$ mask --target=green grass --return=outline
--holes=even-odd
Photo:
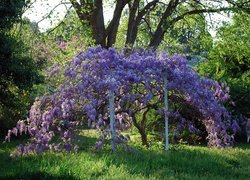
[[[193,179],[249,179],[250,175],[250,144],[241,144],[234,148],[221,150],[209,148],[201,146],[173,145],[168,155],[165,154],[164,151],[155,148],[147,149],[137,146],[138,150],[132,153],[128,153],[122,150],[113,153],[108,150],[97,152],[91,148],[95,141],[95,137],[82,136],[80,150],[78,153],[56,153],[48,152],[42,155],[36,156],[35,155],[18,158],[10,158],[9,154],[20,141],[14,141],[11,143],[0,144],[0,179]]]

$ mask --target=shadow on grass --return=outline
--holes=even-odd
[[[67,174],[59,175],[52,175],[45,172],[41,172],[37,171],[39,172],[31,172],[23,174],[16,174],[8,176],[2,177],[0,178],[3,179],[17,179],[34,180],[52,180],[56,179],[60,180],[65,179],[65,180],[76,179],[75,177]]]
[[[250,160],[249,154],[242,155],[239,158],[238,154],[233,157],[222,155],[227,152],[227,150],[219,152],[219,150],[212,151],[208,151],[208,147],[203,147],[190,149],[186,147],[181,147],[179,148],[172,148],[167,156],[164,152],[158,152],[145,150],[137,151],[136,153],[130,154],[122,152],[111,153],[101,154],[96,154],[96,159],[102,158],[102,156],[105,156],[107,166],[115,165],[116,167],[120,167],[121,165],[126,166],[126,168],[129,172],[131,174],[143,175],[147,177],[168,178],[179,178],[183,179],[188,178],[207,179],[212,177],[216,178],[243,179],[247,179],[250,175],[249,167],[248,163]]]
[[[96,137],[88,137],[84,135],[78,138],[80,145],[80,152],[75,154],[71,153],[50,153],[50,152],[37,156],[33,155],[20,158],[13,159],[9,157],[9,150],[13,149],[18,143],[16,142],[0,145],[0,179],[80,179],[81,176],[76,174],[79,172],[83,174],[85,170],[92,170],[82,168],[81,166],[87,166],[83,163],[93,162],[90,166],[95,166],[98,162],[102,162],[104,165],[97,168],[100,168],[98,172],[94,170],[90,173],[89,177],[99,178],[108,177],[111,170],[122,175],[121,169],[134,177],[144,178],[169,179],[167,178],[188,179],[210,179],[211,177],[214,179],[248,179],[250,170],[248,164],[250,161],[248,153],[232,153],[232,156],[226,154],[231,153],[230,150],[221,150],[223,151],[209,149],[205,147],[191,146],[173,146],[167,156],[162,150],[161,152],[146,150],[137,150],[132,153],[125,152],[124,150],[119,150],[113,154],[108,148],[96,153],[92,148],[96,141]],[[250,146],[244,145],[242,151]],[[79,171],[73,172],[79,167]]]
[[[3,179],[32,179],[36,180],[43,179],[80,179],[76,176],[69,173],[73,170],[67,169],[69,166],[64,167],[64,163],[70,158],[80,155],[83,152],[90,153],[91,148],[92,148],[96,141],[96,138],[92,137],[81,136],[77,138],[78,144],[80,144],[80,153],[71,153],[63,152],[58,153],[54,152],[47,152],[43,154],[39,155],[27,155],[20,157],[14,158],[10,157],[10,153],[15,151],[16,147],[21,144],[25,144],[28,140],[14,140],[9,143],[8,142],[4,143],[0,142],[0,180]]]

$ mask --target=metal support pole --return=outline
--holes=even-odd
[[[164,108],[165,122],[165,139],[166,153],[168,153],[169,149],[169,145],[168,130],[168,94],[167,83],[167,79],[165,75],[164,78],[164,102],[165,110]]]
[[[109,106],[110,118],[110,122],[111,136],[111,140],[112,150],[114,151],[116,150],[115,141],[114,143],[115,137],[114,122],[114,114],[115,116],[114,107],[114,92],[113,90],[109,90]]]

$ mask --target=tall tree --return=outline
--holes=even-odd
[[[96,1],[88,0],[70,0],[82,23],[88,23],[91,27],[96,44],[99,44],[104,47],[110,47],[115,44],[118,29],[122,13],[126,6],[128,7],[128,13],[129,17],[126,35],[126,46],[133,46],[137,37],[139,27],[144,20],[146,15],[155,16],[158,18],[156,27],[152,28],[153,32],[150,36],[150,43],[146,46],[156,48],[162,42],[164,35],[174,24],[187,16],[191,16],[197,14],[210,13],[234,11],[240,10],[250,12],[250,0],[226,0],[218,1],[210,0],[206,1],[198,0],[168,0],[164,1],[156,0],[149,1],[139,0],[118,0],[114,1],[115,7],[112,19],[106,27],[105,26],[103,10],[103,0],[94,0]],[[154,13],[156,9],[158,13]]]
[[[21,40],[16,38],[11,32],[11,29],[14,23],[18,22],[21,18],[22,13],[28,2],[29,1],[23,0],[2,0],[0,3],[0,69],[0,124],[1,130],[6,128],[10,128],[19,118],[22,118],[23,113],[27,108],[29,104],[29,91],[32,87],[34,83],[39,81],[40,77],[37,69],[37,65],[35,61],[27,55],[27,49],[25,45]]]
[[[199,68],[200,68],[200,72],[204,75],[208,75],[214,78],[219,81],[226,82],[230,88],[232,100],[236,103],[236,110],[241,113],[250,118],[250,53],[250,32],[249,28],[250,24],[250,15],[245,13],[238,13],[234,15],[233,20],[230,24],[226,24],[219,29],[217,36],[218,41],[215,42],[215,45],[209,55],[208,61],[201,64]]]

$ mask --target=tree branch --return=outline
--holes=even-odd
[[[73,7],[71,6],[70,6],[66,13],[65,14],[65,15],[62,21],[59,23],[54,27],[47,32],[47,34],[49,34],[59,27],[61,26],[59,25],[61,25],[65,22],[63,20],[67,17],[68,13],[67,15],[68,11]]]
[[[144,18],[142,18],[142,21],[143,19],[146,24],[149,30],[151,36],[153,36],[152,28],[150,26],[149,22]]]
[[[182,20],[185,16],[197,14],[208,13],[213,13],[225,11],[242,10],[247,12],[250,13],[250,7],[246,6],[243,6],[243,4],[250,2],[250,1],[249,1],[242,3],[232,3],[234,2],[230,0],[227,0],[228,3],[230,1],[230,4],[234,6],[232,6],[217,8],[211,8],[195,9],[184,13],[176,17],[169,21],[167,25],[164,29],[162,28],[164,20],[172,14],[166,12],[169,10],[166,10],[164,14],[161,19],[160,23],[158,25],[154,35],[150,42],[149,47],[151,47],[155,48],[159,45],[163,38],[166,31],[171,27],[177,22],[180,20]],[[170,4],[172,1],[169,3],[169,5],[167,9],[175,9],[176,7],[170,5],[172,4]],[[200,1],[199,4],[201,5]]]
[[[141,20],[146,13],[148,13],[148,12],[153,10],[158,2],[160,1],[158,0],[154,0],[150,2],[138,13],[137,19],[136,17],[136,21],[141,21]]]
[[[163,14],[159,23],[157,26],[156,30],[151,40],[150,41],[149,48],[155,48],[159,45],[162,40],[164,36],[165,30],[167,28],[163,28],[164,24],[166,24],[166,22],[167,18],[171,16],[174,11],[179,4],[180,3],[179,0],[171,0],[168,5],[164,13]]]
[[[205,13],[212,13],[225,11],[230,10],[235,10],[235,8],[233,7],[222,7],[224,8],[212,9],[197,9],[192,11],[186,12],[183,14],[173,19],[170,23],[171,24],[172,24],[184,18],[185,16],[190,15]]]
[[[105,37],[107,37],[107,47],[111,47],[115,42],[117,33],[120,20],[122,12],[126,4],[129,3],[130,0],[117,0],[116,6],[114,12],[113,17],[111,21],[106,29],[105,33]]]
[[[94,9],[94,3],[92,2],[86,2],[82,0],[80,1],[80,5],[77,0],[70,0],[70,1],[74,8],[76,12],[82,23],[85,23],[82,21],[87,20],[85,21],[90,22],[91,16],[92,18],[91,14],[93,13]]]
[[[128,25],[126,41],[126,46],[129,45],[133,45],[136,39],[138,31],[139,25],[142,19],[145,15],[146,14],[153,10],[158,2],[160,1],[158,0],[154,0],[150,2],[140,11],[139,10],[137,17],[136,14],[136,7],[138,10],[139,3],[135,5],[134,6],[130,13],[129,17],[129,21]]]
[[[53,14],[53,11],[58,7],[61,5],[65,5],[65,7],[67,10],[67,6],[66,5],[70,3],[64,2],[60,2],[62,3],[57,4],[50,12],[42,17],[43,18],[36,23],[38,24],[47,18],[52,14]]]

